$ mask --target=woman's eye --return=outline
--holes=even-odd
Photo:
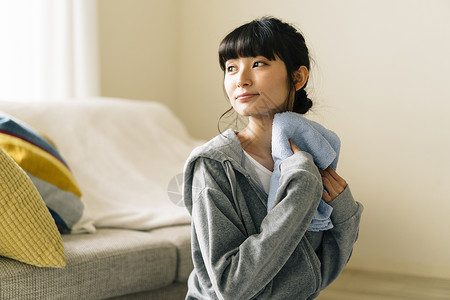
[[[253,67],[259,67],[265,65],[265,63],[260,61],[256,62],[253,64]]]
[[[227,72],[232,72],[236,70],[236,67],[234,66],[228,66],[227,68]]]

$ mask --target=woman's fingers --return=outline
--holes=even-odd
[[[323,197],[324,201],[329,202],[333,200],[343,192],[347,185],[346,181],[336,173],[336,171],[331,167],[326,168],[328,169],[323,170],[319,170],[322,177],[323,184],[326,191],[323,192]]]
[[[323,193],[322,197],[326,202],[330,202],[342,193],[345,189],[347,185],[346,181],[340,176],[337,173],[330,165],[329,167],[324,170],[318,169],[322,177],[322,180],[325,190]],[[294,154],[302,150],[294,143],[292,139],[289,139],[290,145],[292,150]]]
[[[334,198],[331,197],[330,194],[329,195],[327,191],[323,191],[322,195],[322,199],[326,202],[327,202],[327,203],[332,201]]]
[[[345,188],[347,185],[346,181],[340,176],[338,174],[330,165],[325,171],[329,173],[336,182],[341,186]]]
[[[323,197],[322,197],[326,202],[330,202],[336,198],[339,194],[335,189],[329,178],[323,176],[322,178],[323,186],[324,186]]]
[[[294,154],[302,150],[294,143],[292,139],[289,139],[289,140],[291,147],[292,150]]]

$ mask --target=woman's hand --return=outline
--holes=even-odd
[[[329,167],[324,170],[318,169],[322,177],[322,181],[326,191],[324,191],[322,197],[327,203],[332,201],[343,192],[347,185],[346,181],[341,177],[337,173],[330,165]],[[302,150],[294,144],[295,143],[290,139],[291,148],[294,154]]]
[[[347,185],[346,181],[341,177],[337,173],[330,165],[329,167],[324,170],[318,169],[322,177],[322,181],[326,191],[324,191],[322,197],[324,201],[328,203],[332,201],[343,192]]]

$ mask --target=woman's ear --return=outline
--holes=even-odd
[[[301,89],[306,83],[308,79],[309,73],[309,72],[305,65],[304,67],[302,64],[299,69],[294,72],[294,80],[295,90],[297,91]]]

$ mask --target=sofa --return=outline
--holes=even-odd
[[[178,118],[165,106],[157,102],[107,98],[87,98],[42,102],[14,102],[0,101],[0,112],[28,126],[48,139],[65,161],[80,191],[80,198],[68,193],[79,202],[78,218],[63,231],[59,226],[65,263],[62,267],[38,266],[0,255],[0,299],[184,299],[187,289],[187,279],[193,267],[190,249],[190,217],[182,205],[180,180],[184,163],[192,149],[203,142],[190,136]],[[62,202],[60,215],[75,216],[70,203]],[[21,226],[30,226],[31,222],[23,221]],[[50,204],[45,202],[51,213],[55,216]]]

